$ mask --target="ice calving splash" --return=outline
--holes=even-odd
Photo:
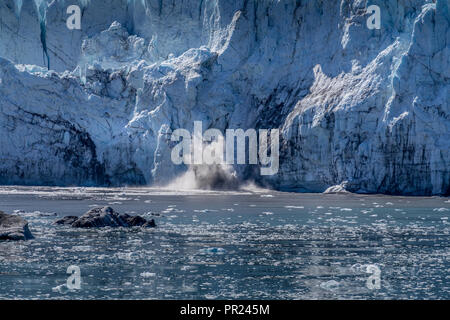
[[[189,164],[188,170],[183,174],[171,182],[167,187],[168,189],[183,190],[190,190],[201,189],[212,190],[216,189],[225,190],[235,190],[240,184],[235,171],[232,166],[224,163],[214,163],[210,165],[196,164]],[[194,151],[203,155],[212,155],[218,146],[223,146],[223,139],[216,141],[214,141],[209,144],[205,143],[201,145],[195,144],[191,147],[196,148]]]

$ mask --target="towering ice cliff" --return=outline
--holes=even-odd
[[[344,184],[349,191],[423,195],[450,195],[450,0],[334,1],[312,0],[142,0],[72,1],[4,0],[0,5],[0,184],[28,184],[89,185],[158,184],[174,178],[188,168],[172,164],[170,133],[177,128],[192,130],[195,120],[203,121],[204,129],[253,128],[280,128],[280,170],[276,176],[260,176],[254,166],[235,166],[241,180],[252,180],[282,190],[322,192],[332,185]],[[82,9],[81,30],[68,30],[66,7],[77,3]],[[366,22],[370,15],[365,9],[373,3],[381,8],[381,29],[368,29]]]

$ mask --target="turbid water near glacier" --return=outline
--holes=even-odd
[[[355,195],[294,194],[259,190],[250,190],[238,192],[175,191],[137,188],[110,189],[90,188],[0,187],[0,210],[21,215],[28,220],[35,239],[25,242],[0,242],[0,298],[17,299],[375,299],[450,299],[450,198],[425,198]],[[59,216],[80,215],[94,206],[109,205],[121,213],[137,214],[155,218],[158,229],[76,230],[52,224]],[[70,290],[66,287],[67,267],[77,265],[81,272],[81,290]],[[381,289],[369,289],[366,283],[371,274],[366,273],[368,264],[380,269]]]

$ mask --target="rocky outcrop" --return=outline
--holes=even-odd
[[[70,216],[58,220],[54,223],[61,225],[69,225],[74,228],[97,228],[110,227],[112,228],[123,227],[127,228],[134,227],[153,228],[157,226],[154,220],[147,220],[139,216],[131,216],[127,214],[120,214],[110,207],[99,207],[90,210],[80,217]]]
[[[67,216],[55,221],[55,224],[62,225],[70,225],[79,219],[79,217],[73,216]]]
[[[28,240],[34,238],[30,231],[28,226],[28,222],[19,216],[14,215],[10,215],[0,211],[0,240],[15,240],[13,241],[22,240]]]

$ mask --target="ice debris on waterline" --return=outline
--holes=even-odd
[[[0,240],[10,240],[14,241],[23,240],[29,240],[34,238],[29,229],[28,222],[21,217],[16,215],[10,215],[0,211]]]

